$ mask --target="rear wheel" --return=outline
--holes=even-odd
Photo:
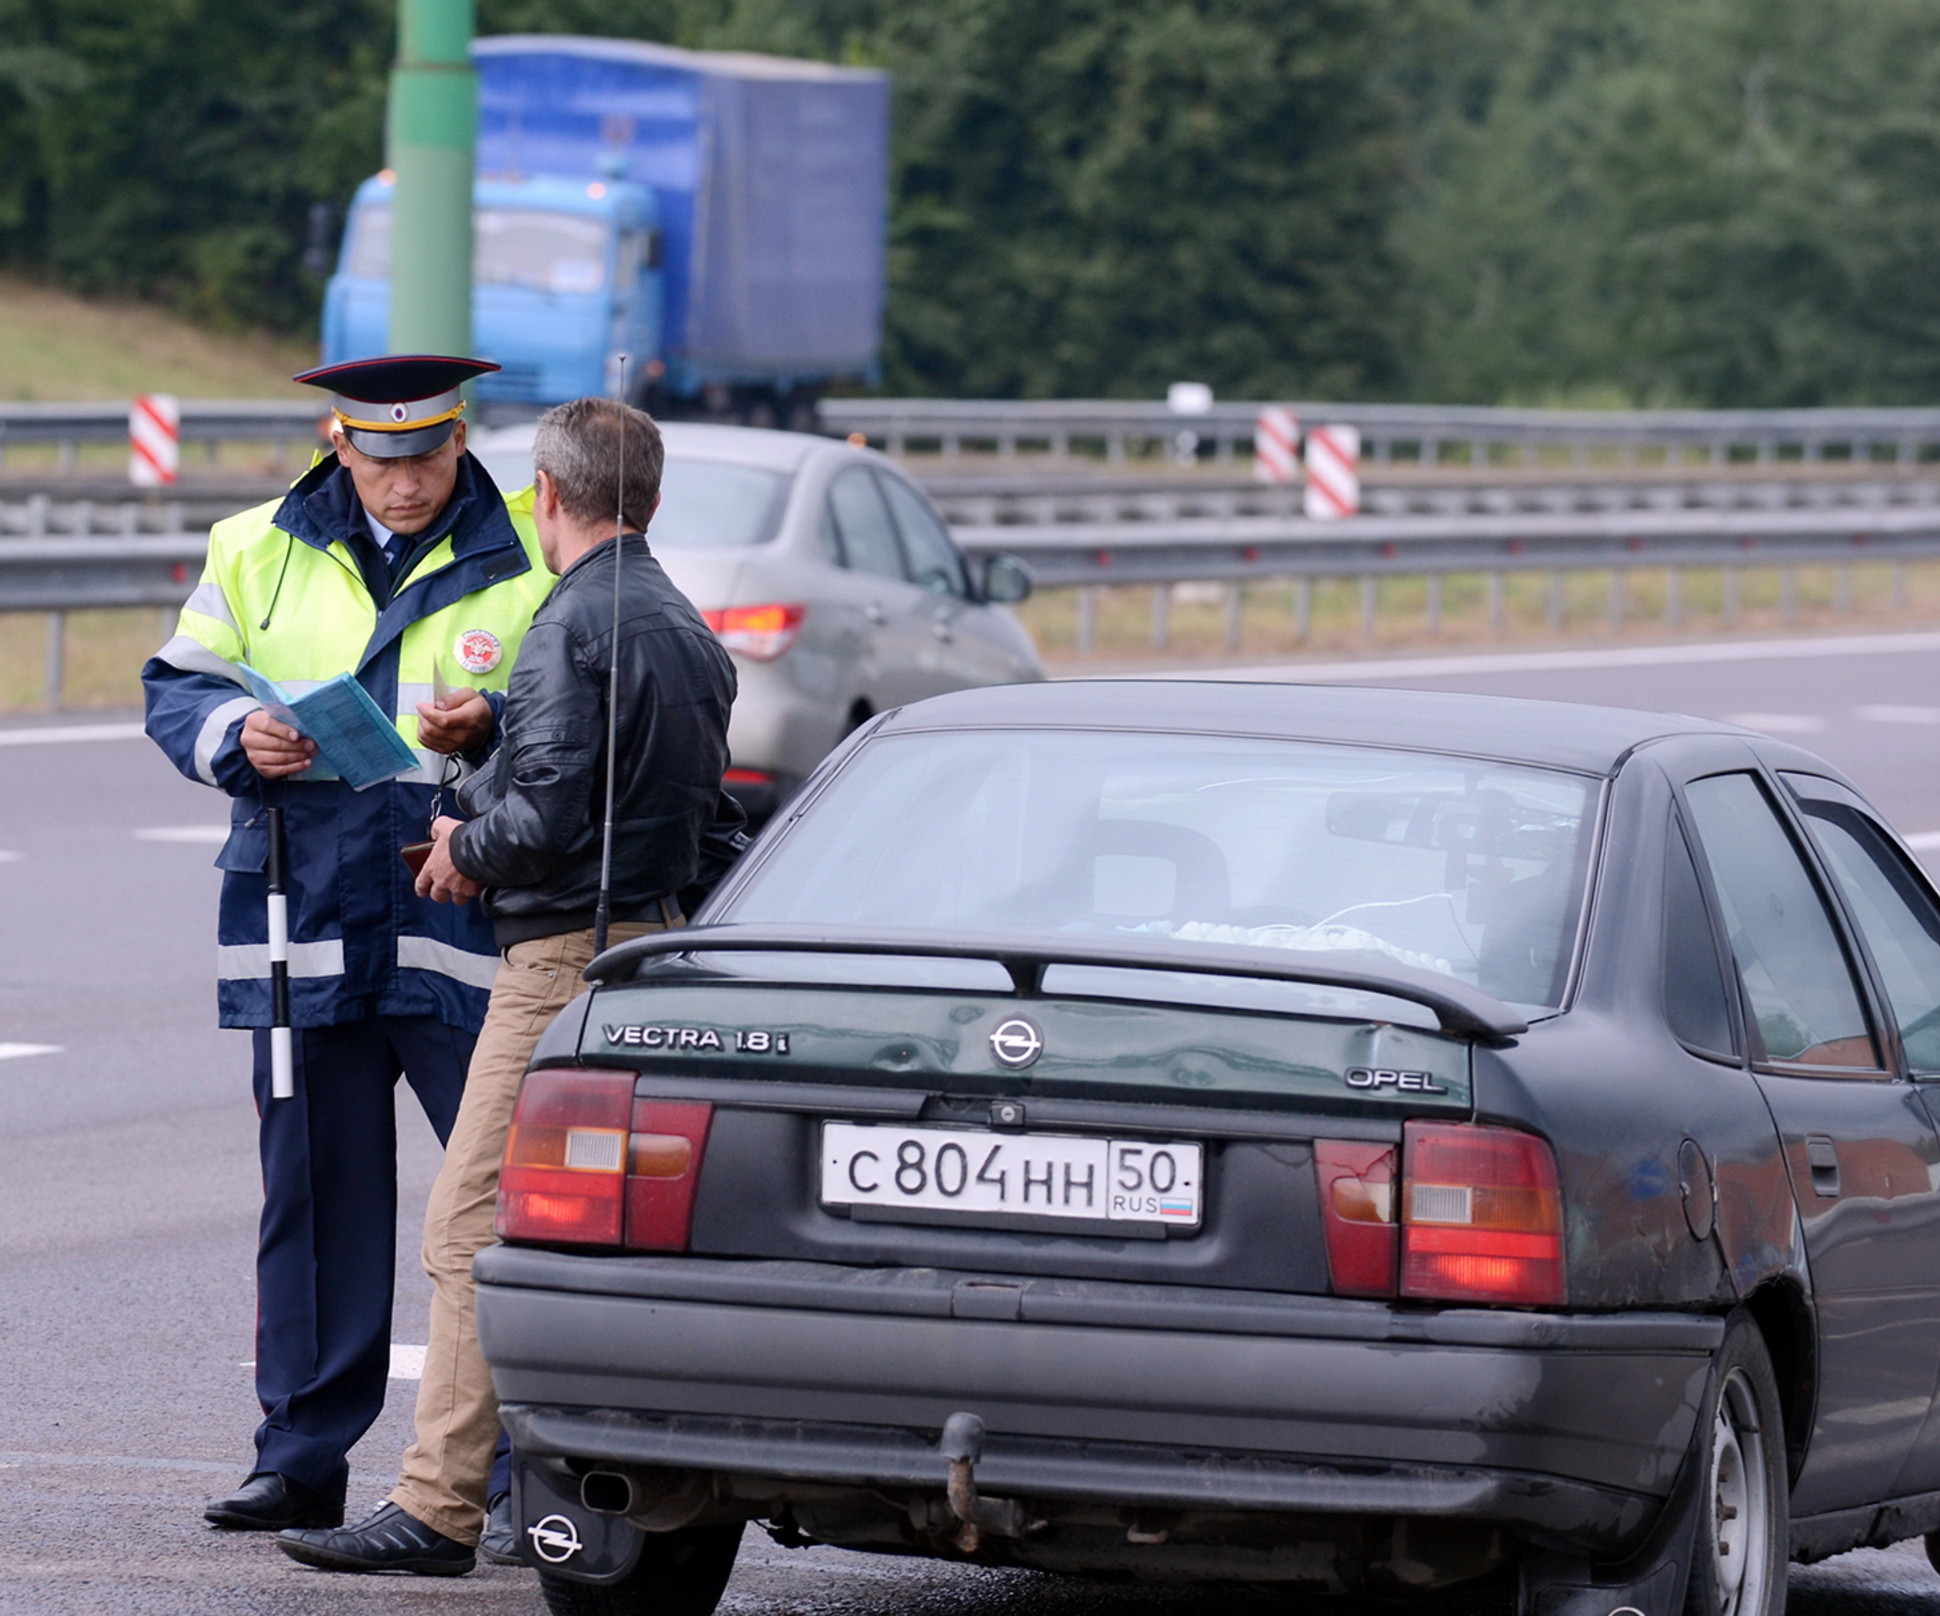
[[[543,1571],[539,1573],[543,1596],[551,1616],[711,1616],[721,1598],[732,1571],[743,1530],[741,1522],[647,1535],[639,1562],[623,1580],[605,1585],[578,1583]]]
[[[1740,1313],[1729,1322],[1701,1428],[1699,1521],[1685,1616],[1783,1616],[1789,1548],[1789,1508],[1783,1421],[1775,1378],[1761,1335],[1748,1315]]]

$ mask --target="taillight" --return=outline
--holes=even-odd
[[[1554,1155],[1545,1140],[1504,1128],[1411,1121],[1404,1125],[1400,1295],[1417,1299],[1558,1306],[1566,1300],[1560,1189]]]
[[[553,1244],[683,1251],[688,1243],[694,1196],[713,1108],[705,1102],[635,1100],[633,1072],[547,1069],[527,1074],[516,1105],[501,1171],[496,1228],[502,1239]]]
[[[633,1104],[633,1073],[543,1069],[528,1075],[521,1089],[508,1135],[500,1179],[496,1230],[502,1238],[577,1245],[618,1245],[622,1239],[629,1125]]]
[[[754,660],[774,660],[791,648],[800,635],[805,608],[798,604],[764,604],[706,611],[702,614],[708,626],[729,650]]]
[[[1315,1162],[1333,1289],[1339,1295],[1389,1297],[1396,1294],[1398,1239],[1394,1202],[1395,1151],[1392,1146],[1351,1141],[1319,1140],[1315,1142]]]
[[[684,1251],[689,1243],[694,1196],[711,1120],[711,1103],[642,1099],[633,1105],[626,1196],[625,1244],[633,1249]]]

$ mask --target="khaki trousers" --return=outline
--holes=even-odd
[[[452,1134],[428,1203],[422,1253],[423,1265],[433,1284],[427,1352],[417,1403],[415,1439],[404,1456],[400,1481],[389,1497],[409,1514],[455,1541],[475,1546],[485,1518],[485,1494],[499,1430],[498,1405],[476,1333],[473,1257],[495,1241],[494,1223],[501,1158],[520,1083],[540,1035],[566,1005],[587,988],[580,974],[593,956],[593,933],[588,930],[513,945],[503,952]],[[611,943],[667,929],[658,923],[612,925]]]

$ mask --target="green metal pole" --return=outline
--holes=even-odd
[[[475,27],[475,0],[399,0],[398,54],[390,82],[388,138],[389,164],[395,175],[391,255],[390,351],[470,355],[472,343],[473,172],[477,121],[477,84],[468,54]]]

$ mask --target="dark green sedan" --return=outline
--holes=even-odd
[[[997,688],[942,697],[880,716],[831,757],[686,930],[619,945],[592,965],[596,986],[549,1030],[523,1088],[500,1183],[500,1244],[478,1258],[480,1332],[513,1437],[522,1540],[556,1612],[703,1614],[716,1604],[750,1520],[779,1540],[1115,1577],[1196,1579],[1358,1595],[1494,1586],[1530,1616],[1779,1616],[1787,1563],[1940,1528],[1940,1142],[1930,1101],[1940,1069],[1940,902],[1896,836],[1838,773],[1804,750],[1727,726],[1639,712],[1399,691],[1126,681]]]

